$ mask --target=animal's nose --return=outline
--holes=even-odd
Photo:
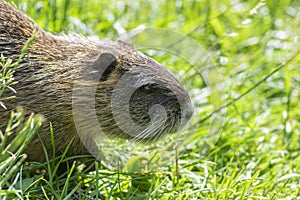
[[[192,104],[189,104],[189,106],[188,104],[184,110],[184,117],[186,121],[190,120],[193,115],[194,111],[194,108]]]

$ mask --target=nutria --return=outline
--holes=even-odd
[[[193,109],[187,92],[170,71],[165,67],[134,49],[131,45],[121,41],[101,40],[95,41],[75,34],[65,35],[54,35],[41,29],[34,21],[5,2],[0,0],[0,52],[5,58],[17,61],[26,42],[31,38],[33,33],[36,32],[34,40],[13,75],[18,84],[14,86],[16,98],[4,100],[7,110],[0,108],[0,124],[3,128],[11,111],[18,106],[22,106],[27,113],[40,113],[45,117],[46,121],[25,151],[30,161],[43,161],[45,158],[41,143],[42,141],[50,153],[51,150],[49,123],[52,122],[56,147],[56,151],[62,153],[72,138],[69,155],[87,154],[87,150],[83,144],[86,140],[92,140],[97,134],[91,113],[95,110],[98,125],[106,136],[117,137],[145,142],[154,141],[169,133],[173,133],[191,117]],[[162,107],[164,111],[164,119],[161,113],[156,117],[155,113],[159,112]],[[2,95],[7,96],[12,95],[12,91],[7,91]],[[78,131],[85,132],[83,137],[78,137]],[[128,116],[123,109],[126,105],[128,109]],[[155,120],[161,125],[152,125]],[[133,124],[143,129],[132,127]],[[127,123],[129,117],[131,121]]]

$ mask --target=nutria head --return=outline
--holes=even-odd
[[[78,80],[73,93],[73,106],[75,118],[77,115],[79,119],[75,119],[78,130],[84,127],[84,130],[98,134],[99,130],[94,130],[96,126],[92,122],[91,118],[95,117],[92,113],[96,115],[95,123],[99,123],[101,129],[106,135],[119,137],[144,142],[154,141],[166,134],[173,133],[180,127],[186,123],[193,113],[193,108],[187,92],[178,81],[176,77],[164,66],[135,50],[132,46],[120,41],[105,45],[110,47],[98,55],[91,66],[83,68],[81,80]],[[96,105],[91,107],[93,100]],[[88,95],[92,99],[87,99]]]
[[[13,109],[17,106],[22,106],[29,112],[40,113],[48,120],[39,131],[39,136],[34,139],[28,147],[26,152],[31,160],[45,160],[40,138],[49,152],[51,149],[51,145],[49,133],[49,121],[53,124],[57,152],[63,152],[71,139],[74,139],[69,151],[70,155],[86,153],[86,141],[92,141],[96,138],[107,137],[119,137],[143,142],[154,141],[166,134],[172,133],[185,124],[192,114],[193,109],[188,94],[173,74],[160,64],[136,50],[130,45],[120,41],[99,40],[95,41],[76,35],[56,36],[44,31],[26,16],[0,0],[0,51],[5,57],[17,60],[24,45],[34,31],[39,30],[34,41],[27,51],[25,56],[15,72],[15,80],[19,82],[14,88],[17,92],[16,98],[8,99],[4,102],[9,109]],[[0,109],[0,124],[4,124],[8,112]]]

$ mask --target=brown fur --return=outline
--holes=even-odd
[[[95,95],[97,116],[102,129],[108,135],[131,139],[131,137],[122,131],[114,121],[111,108],[111,94],[117,82],[124,73],[130,73],[140,81],[133,83],[139,87],[155,82],[156,88],[149,93],[141,89],[135,93],[130,109],[134,121],[141,125],[149,125],[148,109],[152,101],[164,103],[170,115],[166,129],[158,135],[162,135],[168,132],[174,132],[179,122],[182,111],[175,97],[180,96],[185,102],[189,112],[193,110],[187,93],[172,74],[163,66],[135,50],[132,46],[120,41],[115,42],[107,40],[92,41],[77,35],[66,35],[56,36],[44,31],[29,18],[2,0],[0,0],[0,53],[13,60],[17,60],[26,41],[31,37],[34,30],[38,30],[38,34],[17,69],[14,75],[18,83],[15,87],[17,93],[15,98],[4,102],[9,110],[0,109],[0,124],[5,124],[10,111],[17,106],[22,106],[29,112],[40,113],[44,115],[47,121],[39,131],[39,135],[49,152],[51,152],[51,148],[49,132],[49,122],[52,122],[54,130],[56,147],[58,152],[63,152],[71,138],[74,139],[69,154],[74,155],[87,153],[77,134],[73,119],[72,106],[72,92],[74,88],[74,81],[81,80],[81,87],[88,91],[96,84],[97,90]],[[116,57],[116,67],[105,80],[100,81],[88,80],[95,66],[99,65],[99,57],[104,53],[108,53]],[[30,160],[43,161],[44,157],[40,139],[36,136],[26,150]],[[78,125],[86,130],[87,135],[94,134],[94,124],[88,124],[90,110],[82,110],[83,121]],[[74,97],[76,102],[83,105],[90,101]],[[151,72],[151,76],[140,72],[140,67]],[[172,91],[172,95],[163,93]],[[8,96],[12,93],[4,93]]]

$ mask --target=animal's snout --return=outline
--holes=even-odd
[[[192,118],[194,112],[194,108],[192,104],[192,103],[189,102],[184,106],[182,111],[184,120],[187,122]]]

